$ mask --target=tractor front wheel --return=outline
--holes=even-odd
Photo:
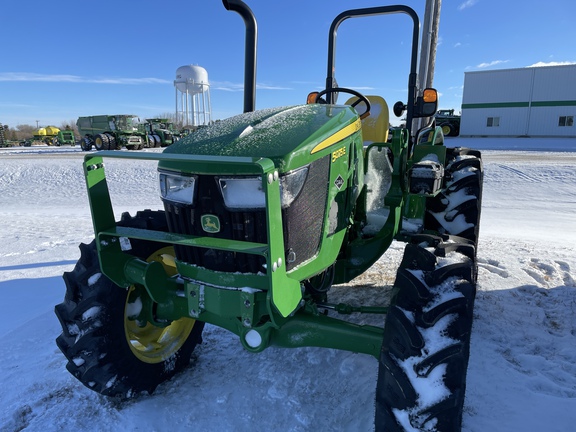
[[[466,384],[466,378],[476,285],[476,260],[474,246],[464,238],[452,237],[443,241],[438,237],[421,235],[412,243],[408,244],[394,284],[395,292],[386,320],[382,349],[380,356],[376,398],[375,430],[379,432],[434,431],[460,431]]]
[[[87,387],[101,394],[123,399],[135,396],[142,392],[152,393],[159,384],[169,379],[188,365],[193,351],[200,342],[204,323],[188,318],[183,318],[173,321],[165,327],[158,327],[148,323],[141,323],[134,319],[143,302],[139,296],[146,295],[145,290],[132,286],[127,289],[117,286],[101,272],[95,241],[89,244],[80,244],[81,256],[73,271],[64,273],[66,292],[64,302],[56,306],[55,312],[62,326],[62,333],[55,341],[68,360],[67,370]],[[124,226],[161,230],[166,222],[163,212],[143,211],[133,218],[126,214],[120,223]],[[161,256],[173,254],[172,247],[151,241],[132,240],[133,254],[145,260],[162,260]]]

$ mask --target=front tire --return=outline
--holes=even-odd
[[[94,144],[95,148],[99,151],[104,150],[109,150],[109,144],[108,135],[104,133],[102,134],[97,134],[94,139]]]
[[[375,431],[380,432],[428,431],[455,432],[460,431],[466,383],[466,378],[476,285],[476,262],[474,246],[464,239],[456,237],[447,238],[448,242],[434,236],[419,236],[413,243],[407,245],[394,286],[396,291],[387,315],[377,381]]]
[[[180,318],[164,328],[137,322],[129,317],[138,305],[138,298],[134,296],[135,286],[125,289],[117,286],[101,272],[95,241],[88,245],[80,244],[81,256],[73,271],[64,273],[66,292],[64,302],[56,306],[55,312],[62,326],[62,333],[55,341],[68,360],[67,370],[87,387],[101,394],[124,399],[135,396],[142,392],[152,393],[159,384],[169,379],[188,365],[193,351],[200,341],[204,323],[188,318]],[[125,214],[120,224],[126,226],[159,230],[165,228],[165,218],[163,212],[140,211],[134,219]],[[167,253],[173,248],[155,242],[132,240],[134,254],[145,260],[154,260],[157,255]]]

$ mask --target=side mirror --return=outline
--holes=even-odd
[[[413,116],[415,118],[432,117],[436,113],[438,106],[438,94],[436,89],[430,88],[426,88],[423,92],[422,96],[419,96],[416,101],[415,108]]]
[[[399,101],[395,103],[393,107],[393,111],[396,117],[401,117],[407,108],[407,106],[401,101]]]

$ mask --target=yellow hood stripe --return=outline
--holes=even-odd
[[[317,145],[312,149],[311,154],[313,154],[326,148],[346,138],[361,129],[361,122],[359,118],[355,122],[349,125],[335,133]]]

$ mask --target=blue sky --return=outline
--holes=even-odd
[[[175,0],[153,1],[101,0],[97,2],[57,0],[48,3],[37,0],[21,0],[3,4],[0,19],[0,123],[14,127],[19,124],[59,125],[85,115],[129,113],[147,117],[175,111],[175,91],[173,83],[177,67],[188,64],[200,65],[208,71],[214,120],[243,112],[244,23],[239,15],[225,10],[220,0]],[[460,110],[465,72],[470,71],[525,67],[540,63],[559,64],[576,62],[574,19],[576,4],[573,0],[558,0],[548,3],[532,0],[443,0],[434,85],[440,92],[440,107]],[[413,7],[423,20],[425,0],[379,2],[374,0],[246,0],[258,19],[259,39],[256,108],[304,103],[308,92],[322,89],[325,83],[328,30],[332,19],[346,9],[401,3]],[[364,93],[382,95],[391,105],[398,100],[406,100],[409,52],[411,40],[411,20],[405,15],[346,20],[339,28],[336,74],[339,85],[358,89]]]

